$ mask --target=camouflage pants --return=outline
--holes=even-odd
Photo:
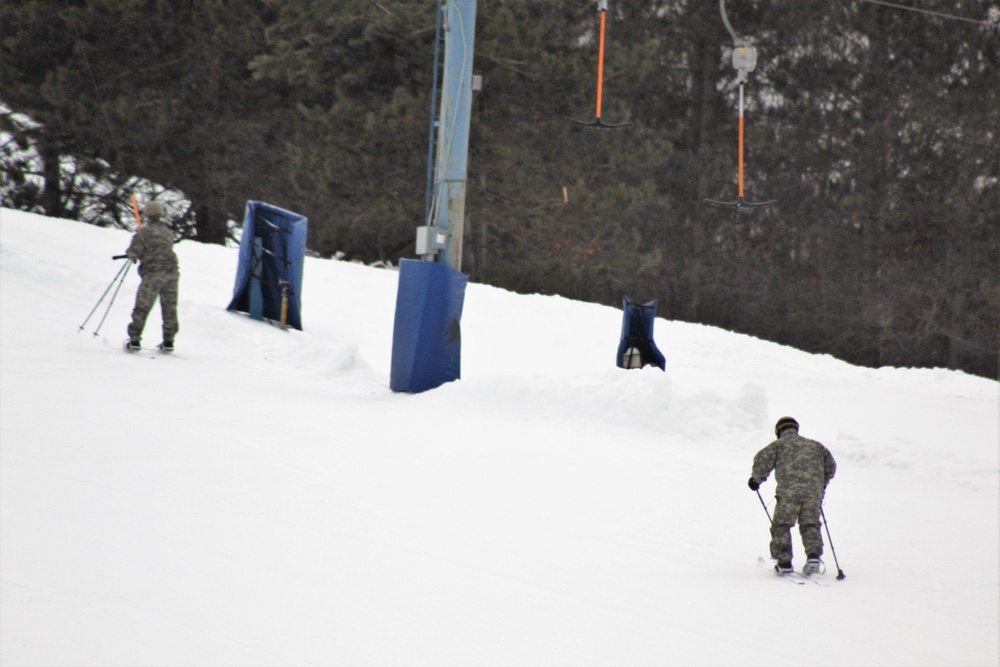
[[[820,520],[822,496],[799,497],[778,495],[771,528],[770,551],[772,558],[780,562],[790,561],[792,557],[792,546],[791,529],[798,521],[800,534],[806,555],[823,555],[823,543],[820,530]]]
[[[179,273],[173,270],[172,272],[154,272],[143,276],[137,292],[135,304],[132,314],[132,320],[127,329],[130,339],[134,341],[140,341],[149,312],[159,296],[161,308],[163,331],[163,340],[172,342],[179,328],[177,312]]]

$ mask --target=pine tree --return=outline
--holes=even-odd
[[[3,101],[41,124],[36,137],[45,167],[45,211],[55,215],[68,213],[71,194],[58,187],[58,162],[72,156],[80,167],[90,166],[123,178],[142,176],[165,187],[182,191],[191,201],[190,219],[199,240],[220,243],[227,237],[227,219],[241,220],[245,200],[280,191],[268,178],[280,161],[274,136],[282,118],[280,92],[254,85],[245,65],[263,38],[263,24],[270,12],[266,3],[244,3],[231,0],[128,2],[112,0],[30,0],[3,4],[4,39],[0,68],[4,80]]]

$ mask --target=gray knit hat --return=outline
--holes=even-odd
[[[143,209],[143,213],[144,217],[150,220],[157,220],[165,216],[165,210],[162,204],[157,201],[151,201],[146,203]]]

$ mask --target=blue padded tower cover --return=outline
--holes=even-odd
[[[392,391],[418,393],[461,378],[461,333],[460,324],[468,276],[446,265],[428,261],[402,260],[400,266],[392,346],[390,385]]]
[[[282,288],[286,282],[290,291],[286,324],[301,331],[301,294],[308,222],[304,216],[259,201],[247,201],[244,223],[239,252],[239,260],[232,300],[226,310],[250,313],[275,321],[281,321]],[[251,287],[260,287],[258,293]]]
[[[626,295],[623,300],[623,319],[621,339],[618,349],[616,365],[620,368],[630,368],[626,365],[625,354],[631,347],[638,351],[639,358],[638,367],[653,365],[665,371],[665,359],[663,355],[658,349],[653,339],[653,327],[655,318],[657,301],[653,300],[643,305],[633,304]]]

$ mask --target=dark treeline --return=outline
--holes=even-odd
[[[746,86],[746,199],[778,199],[777,204],[756,210],[711,208],[703,199],[737,199],[737,90],[731,42],[714,0],[609,0],[603,118],[634,125],[614,132],[580,127],[566,118],[594,119],[598,15],[593,0],[479,0],[474,70],[485,83],[474,99],[463,270],[475,280],[523,292],[553,293],[617,306],[625,294],[636,300],[660,299],[660,316],[721,326],[864,365],[941,366],[997,378],[1000,321],[1000,9],[995,2],[911,0],[910,6],[956,14],[985,23],[954,20],[860,1],[748,0],[727,3],[733,27],[756,46],[760,59]],[[37,122],[20,124],[11,113],[0,117],[11,145],[36,147],[32,161],[4,152],[4,205],[105,224],[122,224],[120,200],[85,213],[80,203],[81,172],[112,184],[110,199],[127,197],[128,178],[139,177],[183,193],[192,206],[180,214],[191,238],[222,243],[249,199],[263,200],[309,216],[311,250],[368,262],[413,256],[414,228],[423,223],[437,0],[7,0],[0,8],[0,102]]]

